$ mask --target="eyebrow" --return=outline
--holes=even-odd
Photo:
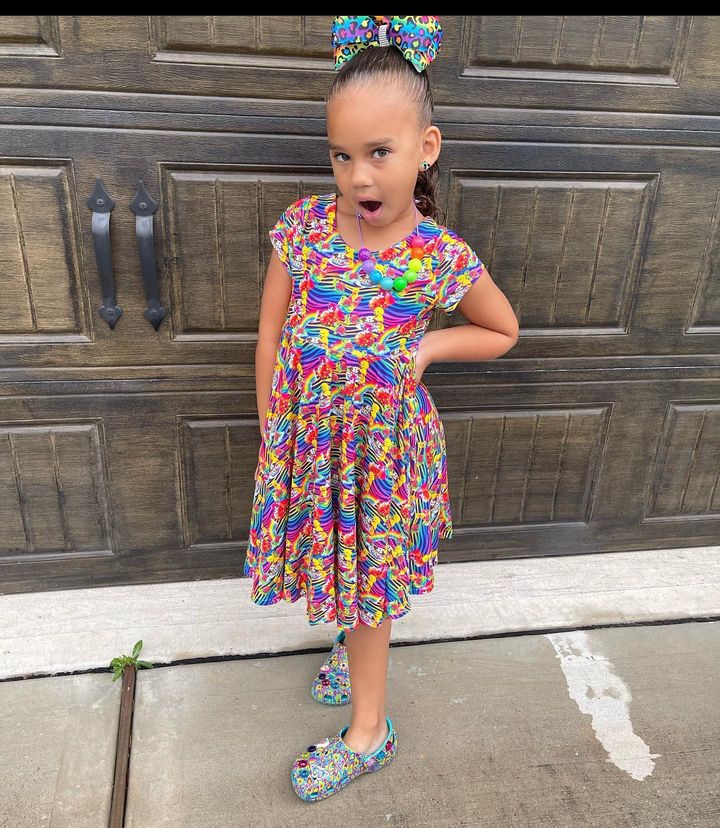
[[[375,146],[381,144],[388,144],[394,142],[394,138],[384,138],[367,142],[365,145],[367,147]],[[340,145],[337,145],[330,143],[329,146],[330,149],[341,149]]]

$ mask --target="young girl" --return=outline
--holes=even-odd
[[[432,122],[433,102],[426,69],[439,49],[442,33],[437,17],[336,17],[332,26],[336,76],[326,99],[330,156],[338,193],[314,194],[293,201],[270,232],[273,248],[261,304],[256,370],[262,435],[245,571],[252,579],[251,601],[262,605],[305,598],[310,625],[335,621],[341,632],[310,691],[316,700],[335,705],[352,701],[352,720],[335,736],[307,747],[294,762],[290,778],[296,794],[308,802],[329,796],[363,773],[381,769],[394,758],[398,738],[384,707],[391,621],[410,612],[409,596],[432,591],[439,538],[452,538],[443,426],[428,389],[419,379],[430,362],[493,359],[514,347],[519,325],[510,305],[472,248],[457,234],[437,221],[435,191],[442,134]],[[426,332],[435,308],[451,313],[460,304],[471,324]]]

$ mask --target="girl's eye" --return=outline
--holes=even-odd
[[[390,150],[383,148],[379,148],[373,151],[376,152],[380,152],[389,154]],[[334,158],[340,161],[342,161],[343,160],[339,157],[342,156],[346,156],[346,154],[344,153],[335,153]],[[387,156],[383,155],[382,158],[386,157]]]

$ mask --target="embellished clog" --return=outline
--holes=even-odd
[[[335,793],[361,774],[380,770],[393,760],[397,751],[397,737],[390,718],[386,717],[388,732],[385,740],[376,751],[366,754],[355,751],[342,740],[350,725],[344,726],[334,738],[327,737],[317,744],[311,745],[295,760],[291,772],[291,781],[296,794],[305,801],[313,801],[326,798]]]
[[[343,629],[338,635],[331,650],[313,683],[311,689],[311,694],[315,700],[324,704],[337,705],[348,704],[351,700],[350,678],[347,651],[347,647],[345,643],[345,633]]]

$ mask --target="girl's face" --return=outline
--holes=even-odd
[[[437,127],[430,126],[418,131],[416,107],[392,87],[371,90],[355,86],[345,94],[332,97],[327,106],[327,127],[332,168],[338,188],[346,201],[348,209],[359,213],[364,220],[377,229],[390,227],[398,223],[405,224],[414,216],[413,195],[421,160],[434,163],[439,153],[441,137]],[[363,201],[380,202],[381,206],[373,211],[377,204],[363,205]]]

